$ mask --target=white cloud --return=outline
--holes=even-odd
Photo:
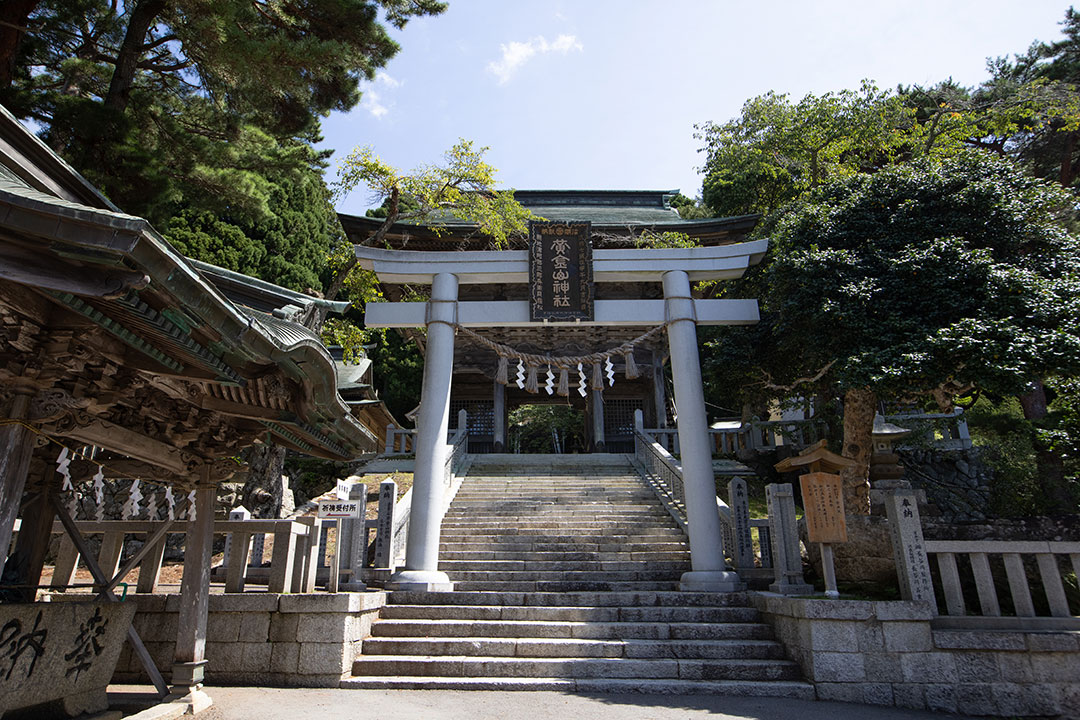
[[[508,82],[520,67],[537,55],[555,52],[565,55],[572,50],[583,51],[583,46],[576,36],[563,34],[557,37],[554,41],[549,43],[543,36],[538,36],[526,42],[513,41],[507,44],[501,44],[502,57],[498,60],[490,62],[487,67],[488,71],[496,76],[500,85]]]
[[[389,107],[385,104],[382,95],[375,89],[376,85],[391,89],[395,89],[401,86],[402,82],[381,71],[376,74],[374,81],[362,81],[360,87],[362,94],[360,106],[376,118],[381,118],[389,112]]]
[[[380,118],[389,112],[388,107],[382,103],[379,95],[373,89],[369,88],[363,92],[361,103],[361,107],[367,110],[373,117]]]
[[[394,78],[384,71],[379,71],[376,75],[375,81],[391,88],[396,88],[401,86],[402,82]]]

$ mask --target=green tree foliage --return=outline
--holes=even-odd
[[[286,169],[321,169],[322,159],[309,148],[317,138],[318,118],[330,110],[351,108],[359,99],[358,86],[399,49],[387,34],[384,23],[403,26],[410,16],[441,12],[444,6],[433,0],[302,0],[298,2],[207,2],[203,0],[42,0],[24,7],[27,32],[0,45],[0,59],[15,58],[11,84],[0,84],[0,100],[17,115],[40,123],[46,140],[120,206],[159,224],[183,207],[205,208],[209,203],[266,215],[272,183],[262,176]]]
[[[583,414],[568,405],[544,404],[520,406],[511,411],[509,417],[509,441],[516,452],[527,453],[569,453],[585,451],[585,437]]]
[[[829,387],[852,400],[851,391],[867,392],[878,398],[914,403],[928,397],[947,407],[956,396],[980,389],[1004,395],[1019,393],[1034,379],[1075,369],[1080,363],[1080,246],[1062,224],[1072,211],[1068,195],[1023,173],[1012,163],[970,150],[940,162],[925,160],[833,181],[789,207],[772,229],[773,246],[766,262],[750,274],[738,292],[760,298],[764,321],[757,328],[725,330],[712,346],[751,344],[753,349],[740,364],[730,351],[706,358],[714,386],[762,372],[754,388],[759,395],[775,397]],[[869,447],[869,425],[845,428],[844,446]]]
[[[719,217],[770,212],[820,184],[883,165],[911,146],[910,132],[915,123],[912,111],[892,94],[864,81],[860,89],[806,96],[795,104],[787,96],[771,92],[745,102],[739,117],[722,124],[706,123],[696,127],[706,156],[703,200]]]
[[[471,141],[461,140],[446,153],[442,163],[422,166],[410,172],[404,172],[385,163],[368,147],[357,147],[342,161],[335,189],[340,197],[360,187],[369,189],[372,201],[381,205],[368,215],[384,219],[379,228],[363,243],[378,246],[396,222],[424,223],[438,232],[445,221],[456,219],[476,223],[478,231],[489,237],[494,247],[505,247],[512,237],[524,236],[532,214],[514,199],[512,190],[495,190],[495,168],[482,159],[488,148],[475,146]],[[368,355],[375,361],[377,387],[389,409],[399,417],[416,406],[422,374],[422,357],[413,343],[405,344],[399,334],[382,331],[365,331],[357,335],[336,325],[329,330],[348,352],[358,342],[376,344],[375,350]],[[376,278],[371,273],[360,268],[350,246],[341,246],[330,263],[335,272],[326,294],[331,300],[343,292],[359,307],[381,299]]]

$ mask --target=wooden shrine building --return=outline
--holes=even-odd
[[[54,520],[59,519],[77,544],[82,541],[62,494],[58,457],[72,459],[92,447],[92,461],[77,459],[64,467],[76,485],[99,467],[113,477],[138,478],[195,498],[189,517],[179,626],[172,679],[175,686],[196,686],[202,679],[216,486],[238,470],[236,457],[245,446],[269,442],[315,456],[345,461],[375,451],[382,416],[364,418],[365,404],[348,405],[338,394],[338,369],[329,352],[302,321],[326,303],[283,288],[188,260],[171,247],[145,220],[125,214],[0,107],[0,547],[8,550],[17,514],[22,518],[17,544],[3,571],[4,599],[33,601]],[[109,599],[120,578],[94,578],[100,598]],[[159,541],[156,536],[143,544],[146,550]],[[161,676],[146,666],[160,688]]]
[[[633,413],[640,408],[651,427],[673,426],[673,408],[663,369],[669,358],[665,335],[658,333],[634,346],[631,356],[639,377],[626,379],[626,355],[613,359],[620,381],[583,397],[575,390],[562,397],[541,387],[537,393],[495,381],[500,367],[496,351],[468,336],[460,336],[455,348],[451,415],[464,408],[468,412],[469,452],[507,452],[512,449],[508,440],[508,413],[524,404],[561,403],[582,411],[587,449],[602,452],[633,452]],[[548,221],[589,224],[592,249],[602,255],[605,251],[634,249],[640,245],[643,234],[681,233],[705,247],[741,243],[757,223],[758,215],[685,221],[668,202],[678,191],[560,191],[516,190],[515,198],[538,217]],[[641,322],[562,326],[526,322],[483,328],[484,339],[536,355],[576,356],[621,345],[641,336],[657,323],[642,317]],[[451,220],[435,228],[405,223],[396,224],[385,237],[389,248],[411,252],[484,251],[493,249],[488,238],[479,235],[471,224]],[[527,301],[529,292],[528,279],[495,272],[484,282],[460,286],[459,299],[464,302]],[[595,284],[595,300],[664,299],[659,281],[630,278],[622,282]],[[343,226],[354,244],[365,245],[383,221],[374,218],[340,215]],[[385,297],[392,302],[403,300],[414,277],[387,278],[380,274]],[[397,327],[424,348],[424,336],[407,324]],[[510,250],[525,251],[526,239],[511,241]],[[546,368],[542,368],[540,382],[543,387]]]

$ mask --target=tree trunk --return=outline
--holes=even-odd
[[[282,506],[283,490],[282,478],[286,449],[279,446],[255,445],[246,451],[249,468],[249,474],[241,493],[241,504],[251,512],[253,518],[278,518]]]
[[[122,43],[117,58],[109,89],[103,104],[121,113],[125,110],[130,98],[130,92],[133,85],[138,63],[141,59],[147,34],[155,19],[164,9],[166,4],[165,0],[140,0],[133,11]]]
[[[1068,487],[1063,458],[1037,432],[1034,438],[1039,486],[1045,499],[1053,507],[1052,514],[1076,512],[1075,501]],[[1036,381],[1031,391],[1018,397],[1026,420],[1037,421],[1046,417],[1048,413],[1048,405],[1044,384],[1040,381]]]
[[[870,456],[872,452],[872,429],[877,407],[877,397],[870,388],[850,388],[844,394],[843,437],[843,445],[842,456],[856,460],[855,467],[845,469],[840,473],[843,479],[845,512],[849,514],[870,515],[870,509],[868,472]]]
[[[1048,404],[1045,392],[1045,388],[1041,380],[1037,380],[1033,385],[1032,390],[1018,398],[1024,413],[1025,420],[1038,420],[1046,417],[1048,410]]]
[[[0,89],[9,88],[14,79],[17,58],[22,39],[25,34],[25,27],[30,14],[38,4],[40,0],[5,0],[0,6]]]

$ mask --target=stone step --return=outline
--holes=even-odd
[[[462,591],[525,592],[546,592],[557,593],[580,592],[635,592],[658,591],[676,591],[679,585],[678,580],[666,581],[645,581],[555,580],[537,581],[505,580],[501,581],[485,580],[471,580],[469,581],[455,581],[455,588]]]
[[[568,553],[599,553],[602,557],[618,553],[689,552],[688,542],[620,543],[590,542],[547,542],[540,540],[531,543],[512,538],[505,542],[494,544],[481,541],[471,541],[466,538],[461,538],[448,540],[444,538],[440,545],[440,558],[443,552],[459,552]]]
[[[615,580],[619,578],[608,578],[609,573],[640,572],[648,571],[653,573],[680,574],[688,570],[688,559],[663,562],[652,562],[628,560],[561,561],[553,560],[440,560],[437,567],[444,572],[467,573],[490,573],[491,580],[558,580],[557,576],[550,576],[549,572],[575,581],[581,576],[603,574],[606,579]],[[496,576],[510,572],[514,573],[513,578],[500,578]],[[524,573],[544,573],[533,578]],[[626,578],[623,580],[643,580],[639,578]],[[473,578],[462,578],[462,580],[477,580]]]
[[[483,656],[455,656],[433,657],[371,655],[358,657],[353,664],[353,675],[412,675],[474,677],[666,678],[701,680],[735,680],[750,681],[799,680],[798,667],[791,661],[747,659],[655,659],[601,658],[514,658]]]
[[[362,652],[367,655],[474,656],[534,658],[628,658],[638,659],[661,658],[735,659],[784,659],[783,648],[779,643],[769,640],[698,640],[676,641],[638,640],[614,640],[500,637],[420,638],[388,637],[384,638],[370,638],[363,641]]]
[[[445,572],[528,572],[532,571],[549,572],[622,572],[629,571],[638,572],[646,569],[656,572],[681,573],[688,570],[689,558],[672,561],[583,561],[523,560],[462,560],[440,559],[439,569]]]
[[[445,619],[431,620],[414,618],[387,619],[372,624],[372,637],[491,637],[514,638],[557,638],[623,640],[638,639],[663,640],[772,640],[771,627],[760,623],[723,623],[617,622]]]
[[[616,678],[466,677],[418,676],[366,676],[344,679],[339,686],[344,689],[391,689],[552,691],[594,693],[691,694],[714,695],[737,697],[776,697],[814,700],[816,696],[812,685],[799,681],[711,681],[668,679]]]
[[[448,537],[461,537],[468,536],[480,538],[488,538],[496,536],[503,536],[512,538],[523,536],[559,537],[565,535],[568,541],[593,537],[605,539],[609,542],[624,541],[633,541],[644,542],[643,538],[656,539],[685,538],[685,534],[678,528],[653,527],[635,528],[612,528],[610,533],[604,528],[580,528],[574,533],[554,533],[559,528],[514,528],[510,527],[500,528],[480,527],[478,528],[448,528],[442,535]],[[585,530],[594,530],[586,533]]]
[[[686,570],[681,568],[667,568],[651,569],[647,563],[642,563],[629,570],[598,571],[562,570],[524,570],[520,571],[454,570],[450,580],[457,581],[550,581],[583,582],[596,581],[605,583],[635,581],[661,581],[676,580]]]
[[[705,623],[735,623],[760,624],[760,616],[754,608],[740,607],[636,607],[602,606],[569,607],[565,606],[437,605],[386,605],[380,612],[380,619],[449,620],[497,620],[561,622]]]
[[[458,561],[478,560],[505,561],[542,561],[563,562],[567,561],[590,562],[661,561],[682,561],[690,558],[689,551],[685,549],[657,552],[644,551],[638,552],[627,551],[623,552],[542,552],[489,550],[457,550],[440,552],[441,560]]]
[[[745,592],[723,593],[697,592],[645,592],[635,591],[613,592],[596,592],[592,591],[564,593],[538,592],[488,592],[474,591],[430,592],[394,591],[387,594],[388,604],[450,606],[469,605],[533,606],[548,607],[555,606],[574,607],[747,607],[749,603]]]

